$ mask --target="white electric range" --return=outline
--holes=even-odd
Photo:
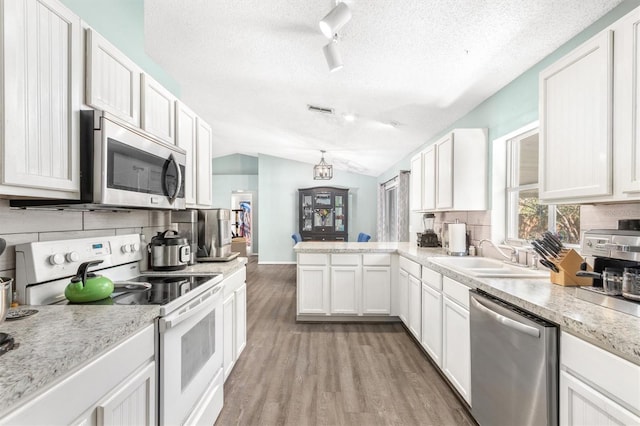
[[[161,425],[188,424],[213,424],[223,406],[222,275],[193,275],[189,274],[164,276],[156,274],[148,275],[140,274],[140,262],[145,252],[138,234],[29,243],[16,246],[16,285],[17,299],[21,304],[34,305],[66,304],[64,289],[82,263],[99,259],[103,262],[91,268],[92,272],[108,277],[116,284],[116,290],[110,297],[90,304],[113,305],[114,315],[119,306],[145,304],[159,305],[159,316],[156,322],[157,338],[156,348],[158,384],[158,418]],[[151,284],[142,289],[134,283]]]

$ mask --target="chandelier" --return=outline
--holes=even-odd
[[[324,159],[324,153],[327,151],[321,150],[322,156],[320,163],[314,166],[313,175],[314,180],[328,180],[332,179],[333,175],[333,166],[326,163]]]

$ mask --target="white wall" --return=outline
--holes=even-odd
[[[313,165],[260,154],[259,159],[258,191],[260,203],[258,215],[259,227],[258,233],[260,242],[259,263],[295,263],[295,256],[291,234],[298,232],[298,189],[317,186],[336,186],[349,188],[351,196],[349,231],[349,240],[354,241],[360,231],[376,236],[377,181],[375,177],[367,176],[334,169],[334,178],[328,181],[313,180]],[[326,155],[326,161],[331,164],[330,155]]]

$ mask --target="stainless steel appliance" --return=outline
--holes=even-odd
[[[219,209],[208,209],[198,210],[198,241],[199,245],[197,261],[201,262],[210,261],[225,261],[233,259],[240,254],[236,252],[232,254],[231,249],[231,242],[230,209]]]
[[[167,271],[178,270],[186,268],[191,256],[190,246],[187,239],[179,235],[178,231],[172,230],[167,230],[163,232],[159,232],[151,240],[147,247],[149,255],[149,264],[152,269],[156,271]]]
[[[116,289],[111,297],[99,303],[119,305],[158,305],[159,316],[156,321],[157,345],[158,420],[160,425],[193,424],[214,424],[223,404],[223,329],[222,276],[217,274],[181,275],[140,274],[140,262],[143,256],[138,234],[21,244],[16,246],[16,283],[18,298],[22,303],[31,305],[65,303],[64,288],[80,263],[101,259],[99,273],[115,281]],[[150,286],[136,286],[131,283],[148,283]]]
[[[80,151],[81,185],[80,198],[76,200],[12,200],[11,207],[40,207],[73,208],[86,210],[101,209],[136,208],[171,209],[184,209],[186,205],[184,181],[186,158],[185,151],[174,145],[167,144],[157,139],[152,135],[122,122],[107,113],[93,110],[81,111],[81,136]]]
[[[471,378],[472,406],[471,410],[474,417],[480,425],[558,425],[558,334],[556,326],[493,297],[473,289],[470,294]]]
[[[577,274],[593,277],[593,286],[579,287],[576,291],[576,296],[581,299],[623,312],[640,317],[640,284],[636,279],[640,265],[640,231],[631,229],[598,229],[586,231],[583,235],[581,246],[581,254],[585,257],[588,264],[592,266],[593,272],[582,271]],[[629,228],[628,223],[621,227]]]
[[[197,210],[185,210],[181,211],[175,211],[171,212],[171,222],[176,226],[179,233],[187,239],[190,246],[190,258],[188,264],[192,265],[196,263],[196,258],[198,247],[198,214]]]

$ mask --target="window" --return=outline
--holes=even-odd
[[[580,239],[580,205],[543,205],[539,203],[538,192],[538,129],[536,128],[513,138],[507,141],[507,147],[506,223],[507,227],[506,234],[508,240],[515,241],[531,240],[537,238],[545,231],[550,231],[559,235],[564,244],[578,244]]]

